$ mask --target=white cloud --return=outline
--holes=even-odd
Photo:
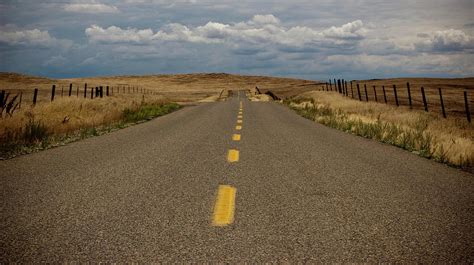
[[[430,35],[419,35],[426,39],[420,41],[415,43],[416,50],[427,52],[450,52],[471,50],[474,51],[474,38],[468,35],[461,30],[449,29],[450,30],[437,31]]]
[[[63,6],[64,11],[79,13],[88,13],[92,14],[105,13],[119,13],[119,9],[117,7],[100,3],[70,3],[72,4],[67,4]]]
[[[122,29],[118,27],[114,26],[109,27],[105,29],[100,27],[96,25],[92,25],[92,26],[86,29],[85,32],[86,34],[92,42],[107,42],[112,43],[127,42],[144,43],[148,42],[152,40],[154,34],[152,30],[150,29],[139,30],[135,29]]]
[[[10,25],[6,27],[0,27],[0,42],[13,46],[20,46],[18,45],[27,46],[36,46],[52,48],[53,47],[58,47],[67,48],[72,46],[72,42],[68,40],[63,40],[57,39],[51,36],[48,31],[44,31],[37,29],[28,30],[16,29]]]
[[[328,29],[323,31],[323,35],[326,37],[332,38],[347,39],[363,39],[366,33],[367,33],[367,29],[364,28],[364,24],[361,20],[358,20],[345,24],[340,27],[334,27],[334,26]]]
[[[364,39],[366,30],[361,20],[359,20],[337,27],[333,27],[320,31],[307,27],[296,26],[288,28],[282,25],[279,19],[272,15],[255,15],[251,20],[232,24],[225,24],[211,21],[202,26],[190,27],[180,24],[169,24],[155,32],[151,29],[142,29],[130,28],[124,29],[114,26],[106,28],[94,25],[85,30],[86,35],[91,42],[108,43],[120,43],[151,44],[155,42],[166,41],[177,41],[194,43],[219,44],[226,44],[232,47],[239,47],[252,45],[263,46],[272,46],[279,47],[283,49],[298,48],[293,51],[302,51],[306,49],[314,49],[337,46],[341,48],[348,47],[353,47],[357,45],[359,40]]]
[[[256,15],[252,18],[251,22],[256,23],[254,24],[261,25],[272,24],[276,25],[280,24],[280,20],[273,15],[269,14],[271,15]]]

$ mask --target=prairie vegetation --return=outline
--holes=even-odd
[[[352,94],[351,91],[350,82],[348,82],[348,88],[349,96],[354,95],[354,98],[358,100],[357,84],[359,84],[362,101],[366,101],[365,87],[367,90],[367,96],[369,101],[373,101],[384,102],[383,88],[385,88],[387,100],[387,104],[396,105],[395,97],[393,87],[396,86],[399,104],[405,106],[409,105],[408,91],[407,82],[410,86],[410,95],[412,100],[413,109],[424,110],[424,107],[421,90],[422,86],[425,92],[428,108],[430,112],[441,113],[441,108],[439,92],[440,87],[442,91],[442,94],[447,116],[465,116],[463,92],[466,90],[470,94],[469,101],[470,106],[474,106],[474,78],[454,78],[450,79],[432,78],[395,78],[393,79],[352,80]]]
[[[74,97],[60,98],[51,103],[24,107],[12,116],[1,119],[0,126],[0,158],[7,158],[13,155],[57,145],[98,134],[126,126],[131,123],[149,119],[163,115],[179,108],[176,103],[171,103],[159,96],[125,95],[90,100],[85,100]]]
[[[23,75],[11,73],[0,73],[0,90],[5,90],[8,92],[16,93],[23,92],[23,104],[31,104],[33,96],[33,89],[39,88],[38,98],[38,102],[50,102],[50,97],[52,84],[56,84],[56,98],[60,98],[62,89],[65,97],[68,92],[69,85],[73,83],[73,96],[77,96],[77,89],[79,89],[79,97],[83,96],[83,90],[86,82],[88,87],[107,86],[114,87],[114,93],[119,86],[121,89],[119,94],[128,94],[128,86],[142,88],[155,93],[169,101],[185,104],[201,101],[210,98],[215,101],[223,90],[236,90],[243,89],[248,90],[253,89],[257,86],[261,86],[268,90],[276,91],[283,96],[291,96],[303,92],[315,90],[317,83],[313,81],[285,78],[254,76],[247,76],[224,74],[188,74],[166,75],[123,76],[83,78],[65,79],[50,79]]]
[[[366,83],[370,103],[350,99],[351,91],[348,86],[349,97],[344,97],[336,93],[317,91],[324,87],[325,82],[285,78],[220,74],[189,74],[103,77],[67,79],[51,79],[8,73],[0,73],[0,88],[13,93],[23,92],[23,106],[11,117],[0,119],[0,142],[4,151],[6,146],[32,145],[37,146],[50,144],[56,138],[77,139],[122,127],[127,123],[146,119],[172,111],[179,106],[169,102],[176,102],[182,105],[216,101],[230,90],[247,90],[255,101],[266,101],[271,99],[265,94],[256,95],[256,85],[261,93],[272,92],[304,116],[326,125],[359,135],[395,145],[421,155],[441,162],[472,169],[474,164],[474,136],[472,125],[467,122],[464,113],[463,90],[468,90],[472,113],[474,108],[473,96],[474,90],[474,78],[446,79],[418,78],[372,80],[354,80],[352,91],[357,99],[355,84],[360,83],[361,93],[365,93],[363,87]],[[86,82],[88,87],[107,86],[114,87],[114,96],[91,100],[83,98],[83,89]],[[440,118],[438,87],[442,88],[449,119]],[[430,113],[423,112],[420,90],[421,86],[425,87]],[[379,102],[383,102],[382,85],[386,88],[388,104],[374,102],[373,86],[376,86]],[[154,93],[145,95],[128,93],[128,86],[142,88]],[[408,109],[406,83],[411,85],[414,110]],[[406,107],[394,107],[392,85],[397,86],[400,103]],[[31,100],[34,87],[39,89],[38,105],[31,108]],[[50,104],[51,87],[56,84],[56,100]],[[71,82],[73,86],[72,98],[66,96]],[[120,93],[115,93],[120,86]]]
[[[474,134],[473,127],[465,118],[455,117],[444,119],[436,114],[399,107],[372,102],[360,102],[343,96],[337,93],[314,91],[312,92],[304,93],[290,100],[285,101],[289,106],[305,117],[327,126],[365,137],[377,140],[400,147],[424,157],[467,169],[471,172],[474,165]]]

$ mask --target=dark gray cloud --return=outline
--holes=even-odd
[[[0,2],[0,54],[1,58],[0,71],[14,71],[58,77],[116,74],[167,73],[190,72],[229,72],[247,74],[263,74],[323,79],[330,75],[342,74],[352,78],[370,78],[390,76],[436,75],[451,76],[474,76],[473,54],[474,50],[472,19],[473,2],[469,0],[380,1],[376,0],[296,0],[292,1],[270,0],[257,1],[237,0],[93,0],[59,1],[10,0]]]

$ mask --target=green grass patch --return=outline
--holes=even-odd
[[[133,122],[137,122],[146,120],[150,120],[157,117],[167,114],[180,108],[179,104],[173,103],[166,104],[158,104],[142,105],[137,108],[139,109],[125,109],[123,112],[123,119],[125,123]]]

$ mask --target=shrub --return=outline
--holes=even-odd
[[[46,139],[47,139],[48,135],[47,129],[45,125],[40,121],[35,121],[34,117],[35,116],[31,115],[28,120],[23,131],[22,140],[27,144],[32,144],[36,143],[41,142]]]

